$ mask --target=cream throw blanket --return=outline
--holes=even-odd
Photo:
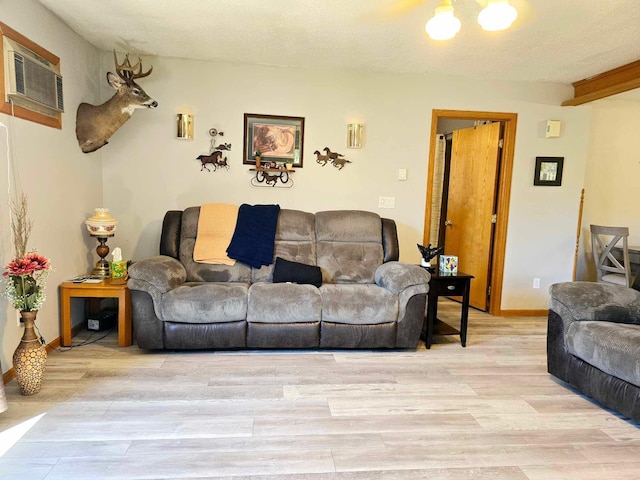
[[[195,243],[193,256],[195,262],[214,264],[235,265],[235,260],[228,258],[226,251],[232,238],[235,229],[239,206],[230,204],[205,204],[201,206]]]

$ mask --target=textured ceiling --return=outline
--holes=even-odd
[[[135,54],[285,66],[413,73],[441,73],[479,78],[570,83],[640,59],[640,0],[511,0],[521,14],[509,31],[491,33],[483,31],[475,21],[484,0],[453,0],[456,16],[462,21],[462,30],[452,41],[440,42],[431,41],[424,31],[424,26],[438,4],[437,0],[38,0],[81,36],[101,50],[116,50]],[[393,8],[403,5],[414,5],[406,9]]]

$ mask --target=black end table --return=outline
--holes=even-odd
[[[443,273],[436,270],[431,273],[431,279],[429,283],[429,287],[426,317],[423,328],[423,333],[427,350],[431,347],[434,332],[435,333],[447,335],[452,334],[460,334],[461,346],[466,347],[469,301],[470,283],[473,276],[460,272],[456,274]],[[441,296],[458,296],[462,297],[460,330],[455,329],[437,319],[438,299]]]

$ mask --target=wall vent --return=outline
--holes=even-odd
[[[59,113],[64,112],[63,87],[62,77],[59,71],[59,67],[15,41],[4,36],[3,45],[5,64],[5,89],[6,101],[11,101],[15,104],[32,111],[52,117],[57,117]]]

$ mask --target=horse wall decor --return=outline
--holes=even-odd
[[[224,168],[229,169],[229,166],[227,162],[227,157],[224,157],[224,159],[221,159],[222,155],[222,151],[216,150],[209,155],[200,155],[195,159],[200,160],[201,164],[201,172],[205,169],[209,172],[211,172],[207,165],[213,165],[213,171],[215,171],[219,168]]]
[[[322,150],[326,153],[322,154],[319,150],[315,150],[314,153],[316,156],[316,162],[324,167],[329,162],[340,171],[347,163],[351,163],[353,162],[345,158],[343,154],[331,151],[330,147],[326,147]]]
[[[207,165],[212,165],[214,172],[225,167],[226,171],[230,168],[227,157],[222,158],[224,152],[231,151],[231,143],[221,143],[217,146],[215,146],[216,140],[216,136],[224,136],[224,132],[219,131],[215,128],[211,128],[208,133],[212,136],[211,143],[211,153],[208,155],[199,155],[196,159],[201,161],[201,171],[207,170],[208,172],[212,172]]]

